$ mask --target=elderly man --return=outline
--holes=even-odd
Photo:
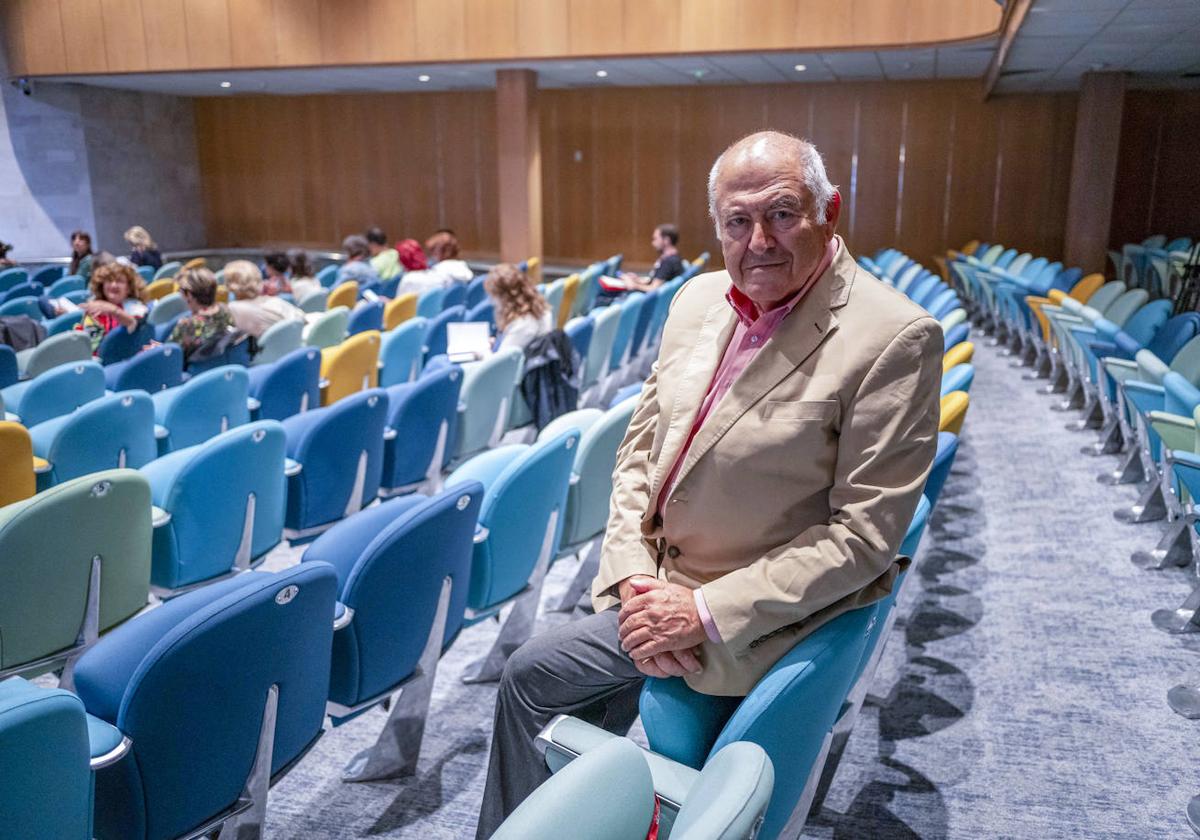
[[[906,558],[895,558],[936,449],[942,335],[937,322],[902,295],[860,270],[835,231],[840,201],[812,144],[772,131],[740,139],[718,158],[709,177],[710,207],[728,270],[698,276],[680,289],[666,324],[656,370],[647,381],[618,455],[610,517],[592,596],[597,613],[531,639],[508,663],[498,694],[494,738],[478,836],[486,837],[547,775],[532,738],[556,713],[572,713],[617,732],[629,727],[636,715],[636,697],[643,677],[683,676],[694,690],[712,695],[743,696],[797,640],[842,612],[877,600],[890,591]]]

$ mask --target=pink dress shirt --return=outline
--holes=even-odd
[[[758,306],[735,287],[731,285],[725,297],[736,314],[738,321],[688,436],[664,482],[657,500],[657,511],[664,512],[664,503],[674,490],[678,472],[697,433],[714,408],[749,364],[757,352],[767,343],[779,326],[832,263],[841,245],[840,237],[834,235],[828,244],[822,260],[795,294],[767,312],[760,312]],[[710,641],[718,644],[723,641],[705,601],[701,590],[697,588],[694,592],[695,602],[699,616]]]

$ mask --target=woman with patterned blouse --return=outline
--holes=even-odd
[[[227,306],[216,301],[217,282],[214,274],[206,268],[194,268],[183,271],[176,279],[179,290],[191,313],[177,322],[168,340],[181,345],[187,362],[193,352],[217,336],[236,328],[233,318]]]

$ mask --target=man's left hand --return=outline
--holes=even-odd
[[[666,652],[693,648],[708,640],[695,605],[695,597],[691,589],[677,584],[652,581],[647,589],[634,584],[639,594],[623,603],[619,616],[619,634],[622,648],[636,661],[641,661]]]

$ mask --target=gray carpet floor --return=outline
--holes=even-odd
[[[900,614],[872,688],[823,807],[804,830],[807,838],[1188,838],[1185,804],[1200,789],[1199,724],[1174,715],[1166,704],[1166,690],[1181,680],[1200,681],[1200,636],[1169,637],[1150,626],[1150,611],[1179,603],[1192,588],[1190,572],[1141,572],[1127,560],[1132,551],[1153,546],[1164,529],[1162,523],[1131,526],[1115,521],[1111,510],[1136,498],[1133,487],[1105,488],[1094,477],[1115,460],[1079,454],[1092,435],[1064,430],[1065,419],[992,349],[978,348],[971,406],[957,462],[900,601]],[[462,685],[458,676],[491,643],[494,623],[468,629],[441,663],[419,773],[406,781],[344,785],[339,768],[378,733],[384,713],[373,711],[326,735],[297,768],[271,791],[268,834],[275,838],[383,837],[434,840],[472,836],[488,750],[494,688]],[[552,603],[577,568],[569,559],[552,568],[543,603]],[[299,553],[283,548],[270,557],[268,569],[295,563]],[[551,613],[539,619],[543,627],[566,617]]]

